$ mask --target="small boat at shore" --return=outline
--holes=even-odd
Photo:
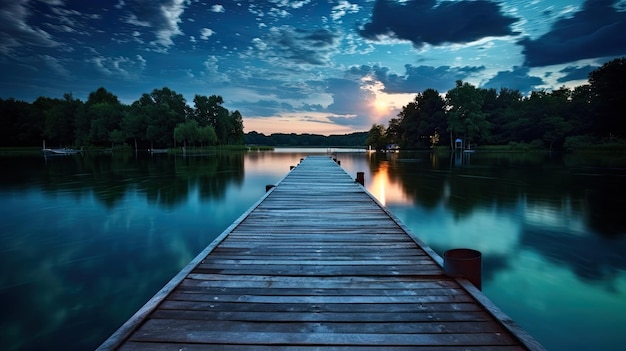
[[[46,155],[69,155],[79,153],[82,151],[70,148],[46,148],[45,141],[44,139],[43,144],[42,150],[45,156]]]
[[[49,155],[66,155],[75,154],[81,152],[80,150],[71,149],[67,148],[55,148],[51,149],[49,148],[45,148],[47,149],[42,149],[43,153]]]

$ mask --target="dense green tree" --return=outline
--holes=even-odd
[[[119,129],[115,129],[115,130],[110,131],[109,136],[112,146],[116,145],[117,144],[123,144],[126,140],[126,133],[123,131]]]
[[[199,126],[205,126],[211,124],[211,119],[212,111],[211,104],[208,97],[200,95],[195,95],[193,102],[194,102],[194,109],[192,117],[198,122]]]
[[[487,141],[491,144],[499,145],[507,143],[512,140],[514,129],[508,124],[518,120],[521,106],[523,100],[523,96],[520,91],[506,88],[502,88],[498,93],[495,89],[484,90],[483,94],[484,98],[483,109],[487,114],[487,120],[491,127],[490,139]]]
[[[147,112],[137,100],[125,112],[121,123],[122,129],[125,133],[126,138],[132,140],[135,150],[139,149],[139,144],[142,144],[147,141],[147,137],[148,117]]]
[[[82,107],[83,103],[79,100],[73,98],[72,94],[66,92],[63,99],[55,99],[45,102],[46,108],[44,112],[45,120],[44,136],[48,142],[48,145],[69,146],[74,145],[74,134],[76,114]]]
[[[237,109],[230,114],[230,124],[229,137],[228,144],[243,144],[243,137],[244,131],[243,118],[241,114]]]
[[[487,114],[483,111],[484,93],[479,89],[468,83],[464,83],[460,80],[456,82],[456,87],[450,90],[446,95],[446,102],[448,110],[448,129],[451,141],[459,137],[463,140],[466,148],[470,142],[478,142],[488,139],[490,124],[487,120]]]
[[[200,141],[200,128],[197,121],[193,119],[184,122],[179,124],[175,127],[174,132],[174,139],[179,143],[183,143],[186,148],[188,143],[194,145],[195,143]]]
[[[186,101],[182,95],[175,92],[166,87],[159,89],[155,89],[149,94],[143,94],[133,107],[136,112],[138,109],[145,120],[146,126],[146,140],[150,142],[150,148],[159,147],[171,147],[174,143],[173,132],[177,125],[186,121],[187,116],[191,114],[191,109],[187,106]]]
[[[400,144],[403,148],[412,149],[420,149],[429,148],[433,146],[438,142],[441,135],[446,131],[447,125],[445,110],[445,102],[437,90],[431,89],[426,89],[423,93],[418,93],[413,102],[409,103],[399,114],[400,120],[400,127],[402,131],[402,136],[400,139]]]
[[[370,146],[375,150],[380,151],[378,150],[383,150],[386,148],[387,142],[385,135],[386,134],[384,125],[378,124],[374,124],[369,131],[368,136],[368,140],[367,138],[366,144]]]
[[[388,126],[385,132],[385,137],[388,143],[393,144],[400,144],[403,133],[403,128],[401,124],[401,120],[398,118],[393,118],[388,122]]]
[[[111,132],[115,130],[122,130],[121,124],[126,106],[122,105],[116,96],[102,87],[89,94],[88,99],[76,113],[74,128],[74,133],[77,144],[82,145],[107,145],[111,140]],[[115,140],[119,140],[124,133],[115,136]]]
[[[41,144],[45,121],[44,113],[38,109],[32,104],[10,98],[6,100],[0,99],[0,146],[29,146]]]
[[[606,63],[599,68],[591,72],[589,76],[589,81],[591,92],[591,100],[596,111],[593,127],[594,132],[599,136],[608,137],[614,136],[621,137],[626,136],[626,105],[624,101],[626,97],[626,58],[619,58]]]
[[[202,127],[199,128],[198,135],[198,140],[201,144],[201,146],[206,145],[216,145],[218,141],[217,136],[213,127],[209,125]]]
[[[568,114],[571,118],[572,129],[571,134],[575,136],[584,135],[590,133],[594,127],[594,118],[595,114],[592,99],[591,85],[587,84],[576,87],[572,90],[570,108]]]
[[[198,123],[202,127],[207,125],[212,127],[217,137],[218,144],[239,144],[243,143],[243,119],[239,111],[230,112],[222,106],[224,102],[223,98],[217,95],[213,95],[208,97],[200,95],[195,95],[194,100],[194,109],[192,116]]]

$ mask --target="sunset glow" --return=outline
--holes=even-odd
[[[368,188],[368,189],[382,204],[386,206],[390,204],[409,204],[413,202],[413,200],[407,196],[401,186],[401,184],[389,178],[389,163],[385,162],[381,163],[377,172],[372,175],[372,179]]]

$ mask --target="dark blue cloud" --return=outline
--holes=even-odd
[[[385,36],[411,41],[415,47],[421,47],[425,44],[440,45],[451,43],[466,43],[490,36],[504,36],[517,34],[510,28],[518,19],[504,15],[496,2],[482,0],[453,2],[449,1],[439,2],[435,0],[413,0],[405,1],[377,0],[369,22],[363,25],[359,33],[365,38],[376,41]]]
[[[587,66],[579,67],[569,66],[559,71],[561,73],[565,73],[565,75],[556,80],[561,83],[578,80],[584,80],[588,79],[590,73],[594,70],[600,66],[585,65]]]
[[[541,78],[534,76],[529,76],[529,67],[519,67],[515,66],[511,71],[500,71],[492,78],[481,87],[487,88],[493,88],[497,90],[504,88],[517,90],[524,94],[528,94],[532,91],[537,89],[535,88],[545,83]]]
[[[357,67],[352,67],[348,73],[357,76],[363,76],[372,75],[384,85],[384,92],[392,94],[397,93],[415,93],[423,91],[429,88],[444,92],[454,87],[456,80],[463,80],[485,69],[485,66],[467,66],[461,67],[441,66],[437,67],[421,65],[416,67],[407,63],[403,76],[390,72],[389,68],[377,66],[372,67],[364,65]]]
[[[328,85],[327,92],[332,95],[333,101],[328,107],[326,111],[337,114],[353,114],[358,111],[358,106],[366,104],[371,101],[376,97],[372,91],[361,89],[361,85],[358,81],[347,79],[332,78],[327,80]]]
[[[614,6],[617,0],[587,0],[582,9],[570,18],[563,18],[554,23],[549,32],[534,40],[526,38],[518,43],[524,47],[523,53],[526,59],[526,65],[532,67],[552,65],[572,62],[577,60],[622,55],[626,52],[626,12],[618,12]]]
[[[293,26],[284,25],[277,27],[272,27],[260,38],[254,38],[255,53],[258,57],[270,62],[277,64],[302,65],[327,65],[330,61],[330,55],[337,50],[340,40],[339,34],[326,29],[322,29],[310,30],[298,28]]]
[[[327,92],[332,95],[333,101],[325,111],[333,115],[328,116],[329,120],[339,125],[351,126],[358,129],[369,127],[371,120],[371,107],[372,103],[375,99],[375,94],[371,91],[363,88],[358,80],[332,78],[327,80]]]
[[[267,117],[275,116],[285,112],[291,112],[295,111],[293,106],[286,103],[267,99],[269,100],[250,101],[236,102],[237,108],[244,116]]]

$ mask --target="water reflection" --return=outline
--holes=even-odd
[[[302,158],[313,152],[325,153],[329,150],[296,149],[283,152],[218,153],[187,158],[162,155],[83,155],[44,159],[40,157],[1,157],[4,171],[0,175],[0,254],[3,270],[0,276],[0,344],[5,349],[94,349],[211,241],[265,193],[265,185],[277,183]],[[588,349],[621,350],[621,327],[626,324],[626,222],[621,219],[626,199],[626,190],[621,186],[626,175],[626,161],[617,157],[596,158],[560,157],[541,154],[479,154],[464,155],[423,153],[378,154],[361,152],[334,154],[351,177],[362,171],[366,173],[366,187],[416,234],[440,254],[451,248],[470,247],[483,251],[483,292],[550,350]]]
[[[626,224],[621,218],[621,209],[626,208],[626,192],[621,185],[626,175],[625,161],[619,159],[599,160],[539,154],[475,154],[439,155],[428,153],[407,153],[396,155],[379,155],[370,159],[370,169],[375,180],[382,171],[390,184],[398,184],[411,203],[386,201],[390,210],[440,255],[448,249],[463,247],[478,249],[483,252],[483,289],[486,294],[548,348],[554,350],[587,349],[617,350],[621,348],[616,325],[626,325],[626,317],[620,311],[626,310]],[[382,192],[374,180],[367,188],[376,196],[388,196],[388,191]],[[612,321],[608,329],[596,330],[594,323],[604,323],[605,319]],[[580,336],[571,339],[569,330],[577,330]]]
[[[227,205],[222,200],[231,189],[241,187],[244,179],[244,153],[226,153],[192,158],[172,157],[165,155],[80,155],[43,159],[39,156],[2,159],[6,170],[0,177],[0,210],[4,215],[0,225],[0,242],[3,272],[0,276],[0,302],[3,313],[0,318],[0,344],[5,349],[92,349],[114,330],[206,245],[256,200],[243,200]],[[257,200],[262,192],[251,192]]]
[[[81,155],[48,157],[43,160],[40,156],[26,157],[11,157],[3,159],[6,169],[13,170],[0,175],[0,189],[31,188],[39,189],[51,196],[70,194],[78,198],[93,193],[96,200],[111,208],[123,200],[127,192],[131,190],[144,194],[150,202],[167,207],[173,207],[187,201],[191,189],[196,189],[201,198],[222,198],[229,183],[241,184],[244,174],[244,153],[228,152],[192,157],[169,157],[165,155],[158,155],[123,153],[110,155],[89,153]]]
[[[384,205],[393,204],[408,204],[413,203],[414,200],[409,196],[408,197],[398,180],[390,177],[390,167],[389,162],[379,162],[377,170],[372,170],[371,179],[368,190]]]

